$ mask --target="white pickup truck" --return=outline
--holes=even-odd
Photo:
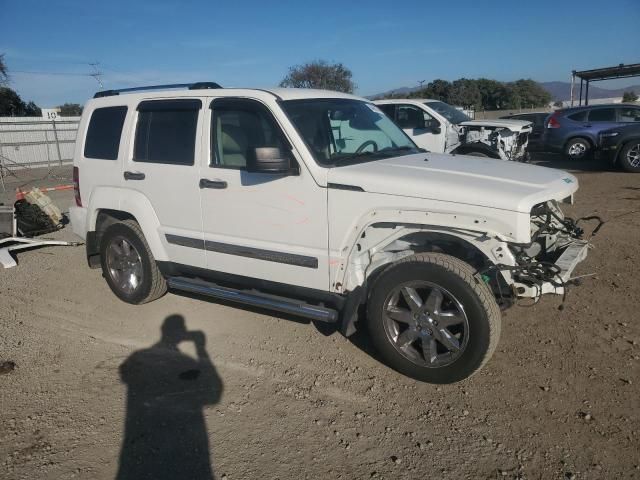
[[[74,159],[75,203],[69,211],[74,231],[85,240],[89,267],[100,268],[113,293],[126,302],[137,305],[161,297],[169,288],[302,316],[314,321],[334,323],[343,334],[350,335],[358,325],[365,325],[381,357],[396,370],[426,382],[447,383],[467,378],[488,361],[498,342],[501,311],[520,297],[536,298],[545,293],[561,294],[574,268],[586,255],[588,246],[575,222],[563,216],[560,204],[570,199],[579,186],[575,177],[563,171],[517,163],[425,152],[370,101],[343,93],[302,89],[223,89],[213,82],[100,92],[86,104],[79,126]],[[358,318],[362,305],[367,314]]]
[[[432,152],[470,155],[516,161],[528,161],[527,149],[528,137],[532,130],[532,122],[506,119],[492,120],[472,120],[462,111],[441,101],[426,99],[393,99],[389,100],[380,100],[375,102],[418,146]]]

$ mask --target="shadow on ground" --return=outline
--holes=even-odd
[[[164,320],[159,341],[148,348],[134,352],[120,366],[120,378],[127,387],[127,397],[124,439],[122,444],[117,479],[190,479],[207,480],[215,478],[210,462],[209,439],[202,407],[218,403],[223,389],[223,384],[205,348],[206,338],[202,331],[187,331],[183,316],[171,315]],[[193,342],[197,353],[197,360],[181,352],[178,347],[182,342]]]

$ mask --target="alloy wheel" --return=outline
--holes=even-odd
[[[106,263],[109,274],[114,283],[123,293],[130,294],[136,291],[142,283],[142,277],[143,273],[142,262],[140,255],[136,249],[127,239],[122,236],[116,236],[107,248],[106,255]]]
[[[384,303],[383,322],[385,331],[393,346],[401,355],[417,365],[430,368],[441,367],[452,363],[462,355],[468,343],[469,331],[469,322],[463,307],[459,300],[444,288],[427,281],[413,281],[400,285],[391,291]]]

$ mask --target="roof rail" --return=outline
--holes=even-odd
[[[121,93],[126,93],[140,91],[168,89],[175,89],[184,88],[192,90],[201,89],[217,89],[222,88],[220,85],[214,82],[194,82],[196,83],[175,84],[171,84],[148,86],[144,86],[100,91],[95,93],[94,98],[98,98],[118,95]]]

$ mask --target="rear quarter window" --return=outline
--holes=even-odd
[[[577,122],[582,122],[586,121],[588,111],[584,110],[586,111],[582,111],[566,116],[570,119]]]
[[[111,107],[96,108],[92,113],[87,131],[84,149],[84,158],[108,160],[117,160],[121,135],[127,111],[127,106],[115,106]]]

